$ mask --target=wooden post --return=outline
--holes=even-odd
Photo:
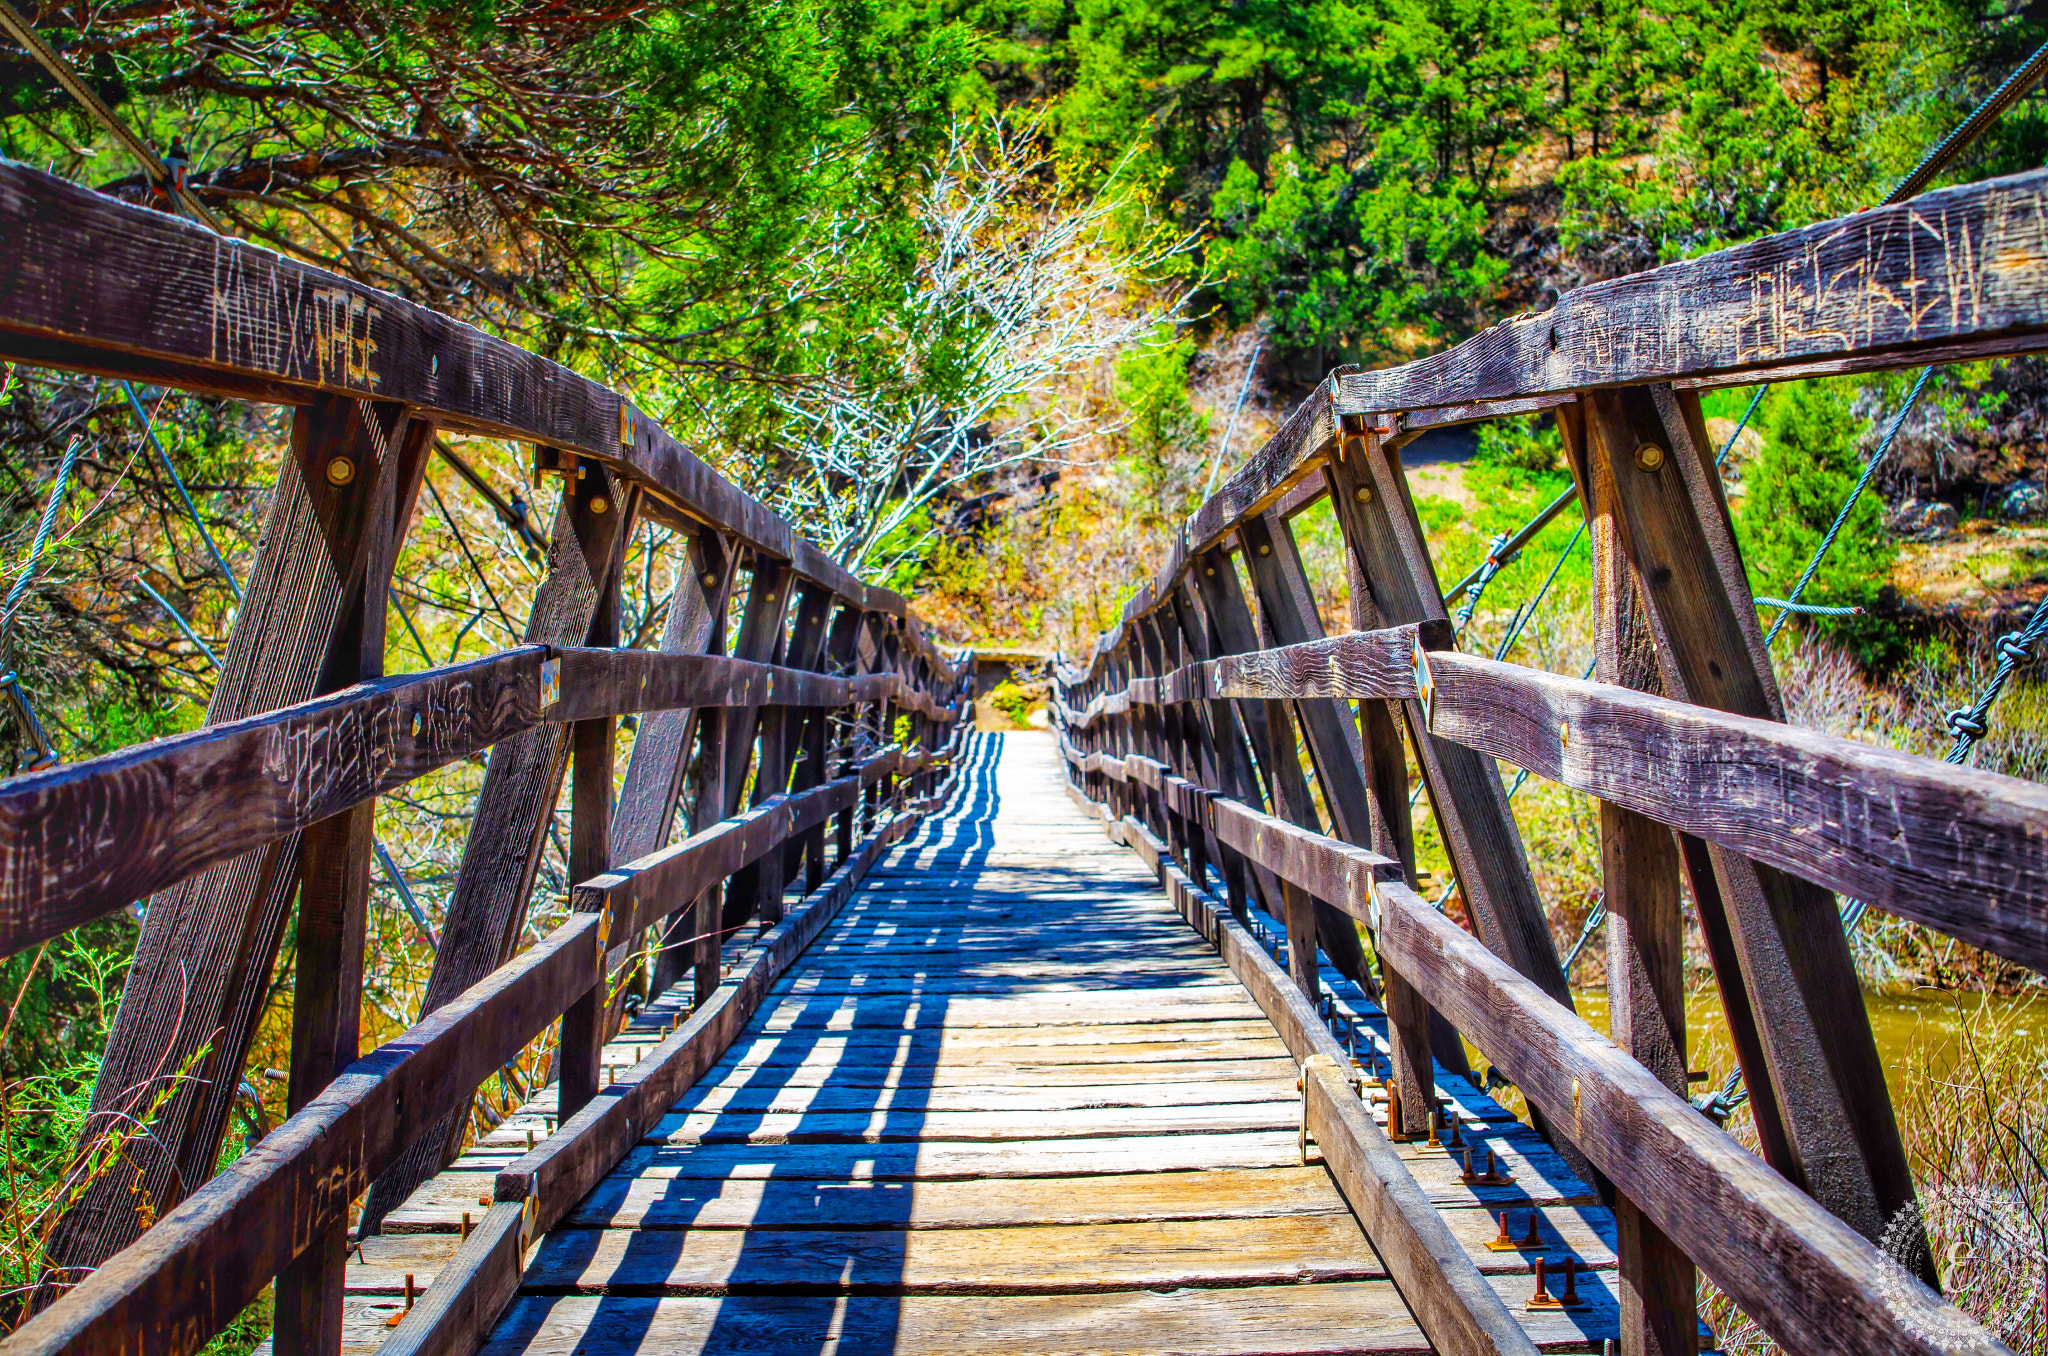
[[[618,863],[630,862],[664,846],[670,838],[693,746],[698,742],[700,711],[689,708],[642,713],[612,825],[611,859]],[[679,562],[660,648],[665,653],[721,653],[724,645],[724,622],[734,577],[729,548],[721,535],[707,530],[689,537],[686,557]],[[647,968],[649,997],[665,992],[685,967],[687,956],[676,957],[664,948]],[[695,935],[692,911],[680,909],[659,934],[680,941]],[[644,945],[644,936],[617,939],[610,962],[614,969]],[[606,1019],[609,1030],[616,1031],[622,1019],[623,988]]]
[[[694,975],[693,1006],[709,1001],[722,979],[721,953],[724,930],[724,885],[719,883],[703,891],[693,907],[682,912],[692,930],[683,936],[695,938],[688,956]],[[700,717],[699,785],[691,823],[692,831],[702,832],[723,818],[728,798],[724,781],[726,733],[730,712],[723,708],[705,708]]]
[[[287,1106],[294,1114],[312,1100],[358,1056],[365,940],[374,831],[374,800],[315,824],[302,835]],[[417,467],[402,467],[403,454],[360,469],[371,490],[363,539],[364,577],[345,607],[320,686],[327,691],[383,676],[389,578],[417,484]],[[330,1222],[277,1278],[273,1348],[284,1356],[337,1356],[341,1346],[343,1287],[348,1231],[345,1215]],[[302,467],[332,485],[324,465]],[[415,449],[423,447],[431,430],[415,430]]]
[[[1385,821],[1366,782],[1360,734],[1335,699],[1293,702],[1309,747],[1311,760],[1334,824],[1335,835],[1356,846],[1371,848],[1385,835],[1376,828]],[[1264,620],[1276,645],[1290,645],[1322,639],[1325,634],[1290,527],[1274,513],[1247,519],[1239,528]],[[1316,901],[1316,917],[1321,943],[1337,969],[1364,987],[1372,986],[1355,923],[1325,901]],[[1444,1061],[1454,1072],[1464,1072],[1462,1049],[1453,1044],[1452,1058]]]
[[[99,1266],[141,1233],[143,1210],[159,1219],[212,1175],[299,878],[300,838],[295,836],[187,880],[150,901],[101,1065],[85,1135],[130,1131],[120,1119],[165,1086],[166,1072],[189,1068],[191,1076],[175,1084],[146,1136],[133,1137],[124,1151],[133,1170],[95,1178],[54,1228],[46,1248],[51,1267],[73,1276]],[[395,405],[323,396],[294,412],[291,454],[280,467],[270,512],[206,718],[212,726],[307,699],[359,661],[365,632],[381,633],[382,615],[367,617],[359,601],[367,578],[379,598],[414,498],[432,429]],[[393,526],[385,531],[372,505],[382,505]],[[329,670],[334,655],[350,656],[344,669]],[[58,1293],[46,1287],[39,1304]]]
[[[1200,779],[1204,785],[1256,809],[1264,805],[1234,702],[1213,698],[1200,704],[1200,715],[1189,723],[1202,751]],[[1185,580],[1175,587],[1171,600],[1172,616],[1188,662],[1205,662],[1217,652],[1209,634],[1209,622]],[[1241,854],[1222,848],[1209,825],[1203,825],[1209,852],[1223,873],[1228,905],[1240,925],[1248,921],[1248,902],[1255,875]]]
[[[1683,930],[1679,884],[1681,860],[1674,834],[1663,826],[1608,802],[1601,805],[1602,879],[1607,922],[1609,1036],[1679,1097],[1688,1092],[1683,972]],[[1662,695],[1654,645],[1623,539],[1610,464],[1603,457],[1587,463],[1581,414],[1568,406],[1558,415],[1585,503],[1590,504],[1595,592],[1596,675],[1599,681]],[[1622,1356],[1693,1356],[1698,1351],[1696,1280],[1692,1262],[1626,1196],[1614,1197],[1620,1280]]]
[[[1282,701],[1240,702],[1254,751],[1266,775],[1276,813],[1294,824],[1317,831],[1322,827],[1300,764],[1298,739],[1289,703]],[[1245,653],[1263,648],[1236,570],[1227,553],[1215,548],[1196,559],[1194,573],[1207,610],[1218,631],[1225,653]],[[1298,887],[1282,880],[1279,893],[1283,903],[1282,918],[1288,933],[1290,974],[1312,1001],[1321,993],[1316,954],[1318,935],[1315,901]]]
[[[1403,703],[1405,720],[1445,847],[1452,861],[1476,934],[1492,951],[1568,1009],[1574,1004],[1495,761],[1463,746],[1433,737],[1423,701]],[[1324,473],[1334,512],[1374,610],[1386,626],[1449,619],[1403,470],[1383,431],[1348,418]],[[1568,1139],[1552,1130],[1554,1109],[1532,1106],[1532,1120],[1582,1177],[1594,1182],[1592,1166]]]
[[[785,623],[794,577],[788,564],[757,555],[752,560],[750,587],[734,648],[734,657],[756,663],[780,663],[784,652]],[[724,722],[723,796],[719,819],[738,813],[757,739],[766,724],[762,707],[729,709]],[[754,864],[725,883],[720,928],[728,934],[754,915],[763,897],[762,863]],[[762,758],[768,757],[764,740]]]
[[[573,885],[605,873],[611,865],[612,807],[616,743],[616,718],[605,716],[574,722],[571,727],[572,763],[569,879]],[[601,1051],[608,1034],[605,1028],[609,952],[601,953],[594,987],[564,1012],[559,1035],[557,1116],[565,1120],[582,1108],[598,1091],[601,1075]],[[619,575],[612,573],[590,628],[590,644],[615,647],[619,639]]]
[[[1404,704],[1411,741],[1416,748],[1440,828],[1482,942],[1568,1008],[1573,1002],[1494,760],[1430,735],[1422,702]],[[1333,509],[1370,590],[1373,604],[1386,626],[1448,618],[1399,460],[1374,432],[1339,438],[1340,456],[1324,467]]]
[[[1829,891],[1711,844],[1704,849],[1715,889],[1692,877],[1702,913],[1722,902],[1759,1042],[1764,1067],[1744,1066],[1767,1160],[1836,1215],[1875,1241],[1914,1199],[1913,1186],[1847,943]],[[1587,457],[1609,467],[1625,544],[1642,589],[1667,694],[1676,698],[1757,718],[1784,719],[1697,399],[1660,387],[1589,395]],[[1925,1279],[1934,1279],[1924,1245],[1914,1250]],[[1740,1021],[1730,1004],[1731,1029]]]
[[[517,947],[569,755],[569,738],[561,724],[547,723],[492,747],[422,1008],[423,1015],[441,1007],[509,959]],[[629,542],[639,492],[615,481],[600,464],[578,462],[566,477],[550,544],[550,566],[527,622],[527,642],[576,646],[588,640],[601,600]],[[459,1145],[464,1116],[445,1116],[378,1178],[367,1198],[360,1228],[365,1235],[376,1233],[383,1217],[444,1166]]]

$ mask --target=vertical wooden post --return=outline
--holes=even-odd
[[[1417,751],[1440,827],[1481,940],[1565,1007],[1572,1001],[1518,832],[1493,759],[1431,736],[1420,701],[1404,704],[1412,743]],[[1399,460],[1374,433],[1357,430],[1339,440],[1340,456],[1324,467],[1334,510],[1385,626],[1448,618]]]
[[[1293,702],[1337,836],[1356,846],[1373,848],[1384,818],[1366,783],[1360,734],[1335,699]],[[1261,616],[1278,646],[1320,640],[1325,634],[1291,530],[1277,515],[1268,513],[1245,521],[1239,529],[1260,603]],[[1324,900],[1315,902],[1318,935],[1335,968],[1363,986],[1371,984],[1355,923]],[[1462,1048],[1447,1063],[1455,1073],[1463,1070]]]
[[[423,1016],[448,1002],[511,958],[527,913],[569,755],[569,734],[560,724],[551,722],[497,743],[491,750],[422,1009]],[[638,490],[614,480],[601,465],[579,461],[565,478],[550,545],[550,566],[527,622],[527,642],[577,646],[587,641],[609,580],[618,572],[638,506]],[[375,1234],[383,1217],[449,1161],[459,1144],[465,1117],[459,1112],[442,1118],[391,1165],[373,1186],[364,1209],[361,1232]]]
[[[629,862],[663,847],[670,839],[692,750],[699,740],[700,712],[694,707],[645,713],[641,717],[613,822],[611,852],[613,862]],[[728,545],[719,534],[708,530],[689,537],[686,557],[679,562],[660,647],[663,653],[722,653],[724,645],[725,616],[737,570],[732,567]],[[666,939],[683,940],[694,936],[695,916],[688,908],[679,911],[656,933],[666,940],[647,967],[649,997],[665,992],[685,968],[688,957],[667,950]],[[644,937],[616,938],[610,965],[617,966],[644,944]],[[608,1030],[616,1031],[622,1019],[623,990],[607,1017]]]
[[[287,1104],[294,1114],[319,1095],[358,1055],[366,926],[374,829],[374,800],[313,825],[300,838],[299,898]],[[355,420],[345,409],[315,416],[340,416],[335,444],[312,437],[303,444],[317,453],[301,469],[330,488],[362,478],[368,497],[361,546],[365,572],[338,617],[337,636],[318,686],[327,691],[383,676],[389,577],[418,482],[419,465],[404,466],[407,455],[422,459],[430,428],[409,429],[406,443],[371,462],[377,451],[352,430]],[[335,1356],[341,1345],[343,1284],[348,1232],[345,1208],[276,1279],[274,1348],[285,1356]],[[340,458],[349,470],[329,469]]]
[[[692,930],[683,935],[694,938],[689,954],[694,976],[693,1005],[701,1005],[714,994],[722,978],[721,959],[725,890],[721,883],[705,889],[685,915]],[[726,774],[725,742],[730,712],[725,708],[705,708],[700,714],[699,786],[691,823],[692,831],[700,832],[722,819],[728,799],[724,778]]]
[[[1711,844],[1700,855],[1711,861],[1712,886],[1693,879],[1702,914],[1722,902],[1739,966],[1764,1067],[1745,1062],[1744,1070],[1767,1160],[1858,1231],[1876,1241],[1914,1198],[1913,1185],[1847,943],[1829,891]],[[1660,387],[1589,395],[1587,457],[1609,467],[1625,543],[1643,591],[1666,691],[1680,699],[1757,718],[1784,719],[1697,399]],[[1924,1245],[1914,1250],[1926,1280],[1934,1277]],[[1741,1021],[1730,1002],[1731,1029]]]
[[[1202,784],[1254,808],[1264,805],[1234,702],[1222,699],[1204,700],[1190,726],[1202,749]],[[1174,591],[1171,603],[1174,622],[1189,662],[1205,662],[1216,652],[1209,635],[1209,623],[1185,580]],[[1248,902],[1255,874],[1240,854],[1222,849],[1208,824],[1203,825],[1211,856],[1223,874],[1228,905],[1240,924],[1248,921]]]
[[[754,556],[749,591],[734,649],[734,657],[756,663],[780,663],[786,638],[784,623],[794,580],[789,564]],[[748,772],[757,738],[766,724],[763,707],[730,708],[724,723],[723,801],[718,818],[736,815],[746,791]],[[726,882],[721,927],[729,933],[754,915],[763,899],[762,863],[757,862]],[[763,740],[763,759],[767,758],[769,740]],[[776,898],[779,904],[781,884],[778,880]]]
[[[569,879],[573,886],[609,870],[616,741],[616,718],[605,716],[574,722],[571,727],[572,765]],[[601,952],[594,987],[564,1011],[559,1036],[557,1117],[567,1119],[583,1107],[598,1091],[601,1075],[601,1053],[605,1038],[606,987],[609,957],[607,948]],[[597,646],[616,646],[619,638],[619,575],[612,573],[590,628],[590,642]]]
[[[1297,734],[1289,703],[1282,701],[1240,702],[1253,748],[1266,777],[1278,815],[1299,826],[1320,831],[1321,825],[1300,763]],[[1245,653],[1263,648],[1234,565],[1222,549],[1213,549],[1197,558],[1192,571],[1226,653]],[[1298,887],[1282,880],[1278,888],[1288,937],[1290,974],[1311,1000],[1319,995],[1315,901]]]
[[[1609,1037],[1682,1098],[1688,1091],[1683,976],[1683,932],[1679,883],[1681,861],[1674,835],[1661,825],[1613,804],[1601,804],[1602,883],[1607,911]],[[1590,517],[1594,563],[1596,674],[1599,681],[1662,695],[1662,683],[1634,569],[1627,558],[1610,465],[1604,458],[1586,461],[1582,415],[1568,406],[1558,417]],[[1692,1262],[1627,1197],[1614,1198],[1621,1291],[1621,1343],[1624,1356],[1693,1356],[1698,1350],[1696,1280]]]
[[[50,1265],[74,1275],[96,1268],[141,1234],[142,1206],[159,1219],[211,1177],[299,878],[300,835],[185,880],[151,900],[105,1052],[84,1133],[91,1137],[115,1129],[118,1114],[165,1086],[166,1072],[188,1068],[192,1076],[175,1085],[146,1135],[132,1138],[126,1153],[135,1170],[96,1178],[57,1223],[46,1245]],[[331,655],[362,654],[358,637],[381,624],[354,601],[374,568],[379,597],[397,547],[371,512],[372,501],[385,505],[398,532],[410,511],[431,428],[407,419],[400,406],[333,395],[295,411],[292,454],[281,465],[261,543],[207,714],[207,724],[219,724],[304,700],[322,691]],[[338,457],[349,463],[347,476],[327,474]],[[388,494],[382,482],[387,472],[397,480]]]

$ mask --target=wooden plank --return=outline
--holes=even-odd
[[[839,1302],[814,1297],[646,1298],[559,1297],[522,1299],[485,1351],[487,1355],[604,1356],[639,1348],[708,1356],[816,1351],[821,1341],[832,1340],[841,1356],[884,1356],[909,1351],[947,1356],[1104,1356],[1172,1351],[1190,1356],[1240,1356],[1249,1351],[1281,1356],[1332,1356],[1363,1352],[1427,1353],[1432,1349],[1388,1285],[1369,1282],[1307,1286],[1186,1289],[1163,1295],[1145,1291],[1074,1297],[851,1297]],[[1523,1323],[1543,1348],[1584,1351],[1594,1315],[1531,1315]]]
[[[1987,352],[2039,346],[2048,317],[2036,267],[2048,221],[2048,175],[2035,172],[1943,190],[1630,276],[1566,292],[1549,311],[1515,317],[1442,354],[1387,370],[1339,376],[1336,406],[1347,415],[1645,383],[1681,375],[1731,377],[1818,359],[1837,372],[1917,365],[1919,350],[1978,342]]]
[[[436,1302],[405,1317],[386,1345],[389,1356],[435,1356],[473,1352],[515,1291],[525,1262],[525,1245],[513,1246],[501,1212],[519,1212],[522,1239],[531,1240],[550,1227],[629,1150],[655,1116],[723,1053],[772,979],[793,960],[839,908],[877,855],[913,821],[900,819],[873,835],[825,888],[765,937],[752,962],[619,1081],[612,1083],[566,1121],[552,1137],[502,1169],[494,1182],[492,1217],[501,1219],[498,1234],[472,1234],[430,1294]]]
[[[456,1000],[352,1066],[289,1120],[64,1296],[0,1343],[7,1356],[43,1353],[193,1352],[235,1317],[316,1234],[346,1217],[351,1203],[381,1169],[449,1107],[465,1107],[472,1090],[592,984],[600,951],[595,916],[577,916]]]
[[[1401,884],[1378,887],[1376,937],[1430,1000],[1493,1056],[1538,1104],[1570,1108],[1566,1129],[1588,1157],[1744,1310],[1788,1349],[1933,1353],[1971,1344],[1994,1352],[2003,1346],[1913,1278],[1885,1262],[1875,1247],[1691,1108],[1645,1069]]]
[[[1753,1098],[1766,1083],[1776,1096],[1757,1107],[1762,1115],[1775,1110],[1791,1159],[1773,1164],[1873,1241],[1915,1194],[1843,930],[1827,890],[1714,846],[1713,873],[1731,930],[1769,1070],[1745,1070]],[[1683,415],[1674,393],[1637,391],[1599,395],[1589,401],[1587,456],[1610,464],[1627,548],[1640,579],[1667,692],[1689,701],[1767,721],[1783,716],[1705,429]],[[1933,1261],[1921,1250],[1920,1268],[1931,1278]]]
[[[953,1111],[887,1107],[860,1113],[673,1114],[651,1128],[649,1136],[671,1144],[888,1143],[928,1139],[1009,1141],[1292,1128],[1300,1122],[1298,1102],[1245,1101],[1219,1104],[1125,1108],[1088,1108],[1065,1111]]]
[[[835,592],[876,611],[905,616],[902,597],[863,582],[713,470],[628,401],[567,368],[385,292],[159,212],[128,205],[21,164],[0,165],[0,235],[10,240],[18,264],[0,283],[0,352],[11,358],[274,403],[304,404],[325,393],[403,403],[448,429],[536,443],[604,464],[660,498],[664,517],[716,524]],[[911,627],[912,639],[948,682],[956,675],[921,632]]]
[[[884,1288],[903,1294],[1068,1294],[1202,1285],[1308,1284],[1383,1278],[1386,1273],[1348,1212],[1272,1217],[1164,1220],[1090,1225],[1035,1225],[1026,1235],[1013,1228],[810,1230],[556,1230],[540,1243],[521,1284],[548,1292],[635,1295],[765,1293]]]
[[[262,849],[202,857],[210,868],[151,898],[101,1064],[85,1135],[119,1133],[131,1171],[98,1175],[57,1223],[46,1242],[46,1258],[59,1271],[97,1267],[138,1235],[142,1218],[160,1218],[215,1170],[244,1055],[255,1028],[297,880],[298,840],[286,835]],[[371,544],[392,527],[377,520],[411,497],[394,485],[402,473],[417,478],[425,430],[393,406],[333,398],[296,413],[291,453],[280,465],[270,513],[206,718],[214,726],[310,697],[320,690],[330,652],[351,629],[350,595],[359,595],[373,555],[388,560],[388,550]],[[106,801],[88,793],[90,821],[53,820],[42,852],[73,880],[124,875],[125,839],[148,809],[116,780]],[[144,870],[122,885],[121,904],[186,874]],[[72,834],[85,823],[122,826],[115,841],[80,844]],[[132,1113],[164,1093],[146,1135],[130,1134]],[[329,463],[346,458],[352,473],[338,486],[325,474]],[[342,806],[304,817],[309,824]]]
[[[760,1180],[650,1180],[613,1174],[574,1207],[561,1223],[566,1228],[733,1230],[838,1228],[935,1229],[1045,1225],[1093,1225],[1187,1219],[1235,1219],[1346,1213],[1348,1208],[1321,1167],[1253,1169],[1222,1167],[1185,1172],[1064,1177],[897,1182],[871,1180],[821,1184],[809,1191],[787,1192]]]
[[[1527,1352],[1530,1342],[1459,1247],[1399,1156],[1360,1103],[1347,1078],[1349,1062],[1302,992],[1229,914],[1162,859],[1139,825],[1127,820],[1131,843],[1157,872],[1175,906],[1196,930],[1213,943],[1268,1014],[1303,1067],[1303,1131],[1313,1129],[1338,1182],[1418,1321],[1439,1349],[1481,1352]],[[1335,1088],[1317,1086],[1315,1074],[1329,1073]]]
[[[1673,834],[1654,822],[1605,800],[1600,805],[1602,886],[1607,922],[1609,1037],[1677,1096],[1689,1091],[1684,983],[1684,931],[1680,894],[1680,856]],[[1640,599],[1641,583],[1628,559],[1610,463],[1584,457],[1584,426],[1570,414],[1561,416],[1592,529],[1597,674],[1602,682],[1648,692],[1661,691],[1654,640]],[[1626,1196],[1616,1195],[1622,1356],[1695,1356],[1698,1346],[1696,1279],[1692,1263]]]

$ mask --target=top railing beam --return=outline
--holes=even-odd
[[[543,357],[413,303],[171,215],[131,206],[23,165],[0,162],[0,240],[5,240],[11,268],[0,272],[0,358],[269,403],[304,404],[324,392],[402,402],[444,429],[529,442],[599,461],[646,490],[662,517],[678,515],[718,527],[859,607],[905,619],[914,644],[948,680],[954,673],[913,624],[901,595],[861,581],[765,506],[734,486],[620,394]]]

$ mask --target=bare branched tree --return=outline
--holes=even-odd
[[[1058,190],[1041,119],[1012,120],[996,115],[955,125],[944,166],[917,203],[919,263],[897,318],[899,332],[881,335],[859,371],[839,365],[783,395],[789,470],[772,492],[776,505],[852,568],[876,577],[921,554],[940,529],[929,513],[934,502],[1019,463],[1060,463],[1084,440],[1108,431],[1092,419],[1077,392],[1080,374],[1181,320],[1198,282],[1190,265],[1196,237],[1148,220],[1120,170],[1085,195]]]

